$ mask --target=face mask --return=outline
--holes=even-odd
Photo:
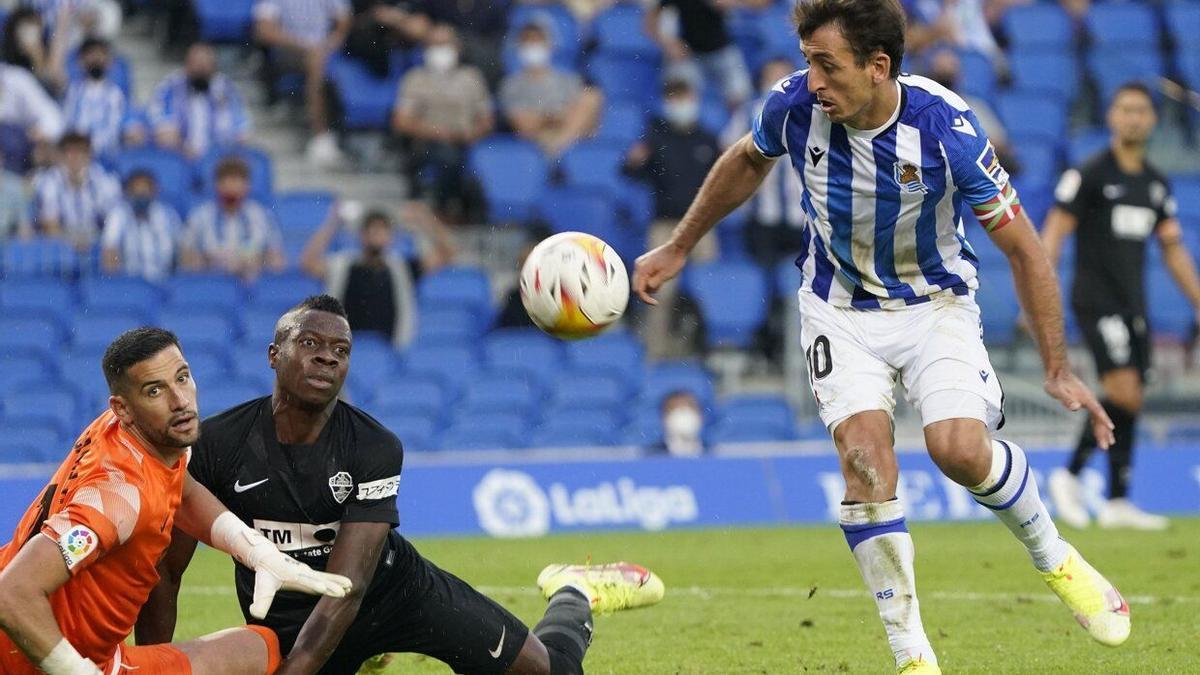
[[[457,50],[453,46],[447,45],[438,45],[427,48],[424,55],[425,63],[432,71],[444,73],[457,66],[458,56]]]
[[[520,61],[524,66],[534,68],[539,68],[547,66],[550,62],[551,58],[551,51],[549,45],[542,43],[532,43],[520,47],[518,50],[518,57]]]
[[[697,100],[692,98],[688,98],[667,102],[664,106],[663,112],[666,120],[673,126],[684,129],[689,128],[697,121],[699,113],[699,104]]]
[[[703,423],[699,411],[689,406],[673,408],[664,418],[664,431],[666,435],[675,438],[693,439],[699,436]]]
[[[106,67],[103,65],[92,65],[87,68],[86,71],[88,77],[93,80],[100,80],[104,78],[106,74]]]
[[[204,93],[208,92],[210,85],[210,77],[206,76],[193,76],[188,79],[189,88],[198,93]]]
[[[144,217],[148,214],[150,207],[153,202],[153,198],[148,196],[134,196],[129,198],[130,205],[134,213],[139,217]]]
[[[26,46],[40,42],[42,37],[42,31],[40,26],[35,23],[25,23],[16,28],[16,41],[21,45]]]

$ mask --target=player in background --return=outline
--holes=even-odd
[[[1052,264],[1057,262],[1066,237],[1077,234],[1071,305],[1096,365],[1104,397],[1101,402],[1113,422],[1115,441],[1107,450],[1109,471],[1108,499],[1096,515],[1099,527],[1162,530],[1169,525],[1165,517],[1144,512],[1128,500],[1136,422],[1141,408],[1144,379],[1150,366],[1150,338],[1148,334],[1144,290],[1146,242],[1153,234],[1162,248],[1162,261],[1190,302],[1200,323],[1200,284],[1192,257],[1183,244],[1183,234],[1167,178],[1145,159],[1147,143],[1157,121],[1151,92],[1139,82],[1117,88],[1106,116],[1111,135],[1109,148],[1063,174],[1056,189],[1056,204],[1048,216],[1041,236]],[[1087,527],[1089,520],[1078,476],[1097,445],[1090,427],[1085,426],[1067,469],[1053,472],[1048,487],[1060,518],[1072,527]]]
[[[670,241],[637,259],[632,288],[651,305],[653,292],[680,272],[694,243],[755,191],[778,157],[787,156],[803,182],[806,217],[798,298],[812,390],[837,448],[846,485],[839,522],[883,621],[899,673],[940,673],[920,618],[913,566],[914,550],[896,488],[898,472],[893,445],[892,390],[898,375],[922,418],[926,447],[938,468],[997,516],[1026,548],[1038,572],[1095,639],[1110,646],[1124,642],[1130,631],[1128,608],[1117,591],[1060,536],[1043,503],[1021,447],[990,435],[1002,426],[1002,391],[982,340],[978,308],[973,298],[979,261],[965,238],[961,214],[970,207],[1011,264],[1019,297],[1030,318],[1046,372],[1045,390],[1070,410],[1089,410],[1095,435],[1103,447],[1112,443],[1112,426],[1097,400],[1068,367],[1057,281],[1037,235],[977,119],[959,96],[926,78],[900,74],[905,18],[896,0],[813,0],[796,4],[793,16],[809,67],[777,82],[748,133],[718,160]]]
[[[173,525],[255,568],[254,614],[264,616],[279,588],[344,597],[349,580],[314,571],[278,552],[259,534],[243,525],[187,473],[189,449],[201,433],[195,385],[175,335],[158,328],[141,328],[125,332],[107,347],[102,366],[110,389],[109,408],[85,429],[45,489],[21,520],[12,541],[0,549],[0,674],[20,675],[44,672],[50,675],[96,675],[136,670],[141,675],[272,673],[281,659],[276,634],[259,626],[233,628],[186,642],[149,647],[130,647],[123,644],[158,577],[155,567],[169,543]]]
[[[279,673],[354,674],[366,660],[384,652],[417,652],[441,660],[460,673],[582,674],[582,661],[592,635],[592,615],[656,603],[663,595],[662,581],[644,568],[624,563],[596,566],[551,565],[543,570],[537,581],[549,603],[543,619],[532,631],[503,607],[422,557],[394,528],[400,523],[396,504],[403,458],[400,440],[366,413],[338,399],[351,363],[352,338],[344,307],[335,298],[325,295],[309,298],[280,317],[266,355],[275,375],[274,394],[247,402],[206,420],[189,468],[196,480],[224,499],[238,516],[269,536],[282,551],[315,567],[350,577],[355,590],[345,598],[316,601],[304,596],[282,595],[261,623],[277,631],[286,658]],[[177,531],[164,563],[163,580],[137,627],[138,644],[169,641],[174,629],[179,581],[195,549],[195,539]],[[238,562],[235,577],[239,600],[250,622],[250,571]]]

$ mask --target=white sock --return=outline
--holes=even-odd
[[[1000,440],[992,440],[993,456],[992,467],[987,479],[970,490],[976,501],[990,509],[1010,530],[1027,549],[1036,568],[1043,572],[1051,571],[1065,560],[1069,551],[1068,544],[1063,540],[1040,497],[1036,482],[1030,470],[1023,450],[1016,444]]]
[[[898,666],[907,661],[919,658],[936,665],[937,660],[922,625],[916,593],[913,563],[915,552],[911,537],[907,530],[902,506],[898,499],[880,503],[843,504],[840,508],[840,523],[867,587],[874,597]]]

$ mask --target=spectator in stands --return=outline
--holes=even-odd
[[[90,248],[99,234],[108,215],[121,198],[119,182],[93,161],[90,141],[87,136],[73,132],[66,132],[59,142],[59,156],[57,164],[38,174],[35,179],[35,217],[38,230],[46,236],[66,238],[82,251]]]
[[[961,48],[978,52],[987,56],[995,63],[1001,63],[1004,58],[993,33],[992,25],[999,25],[1001,16],[1011,6],[1024,3],[1030,0],[900,0],[908,18],[905,43],[906,47],[906,64],[911,60],[916,63],[909,66],[915,71],[921,71],[919,64],[926,61],[934,49],[941,47]]]
[[[680,457],[693,457],[703,454],[706,450],[702,435],[704,424],[703,413],[699,401],[689,390],[679,390],[669,393],[664,397],[660,406],[663,440],[650,451]]]
[[[518,135],[539,144],[547,155],[555,157],[577,141],[592,134],[596,127],[602,102],[602,95],[598,90],[585,84],[577,74],[558,69],[551,63],[552,49],[546,29],[534,20],[524,25],[518,35],[518,57],[522,69],[505,78],[500,89],[500,104],[508,123]]]
[[[466,212],[462,176],[469,146],[490,132],[493,127],[492,102],[481,72],[473,66],[459,64],[460,44],[454,29],[447,25],[440,25],[429,32],[429,41],[424,53],[424,66],[410,69],[400,84],[392,120],[393,130],[408,142],[412,183],[431,199],[440,212]]]
[[[0,52],[5,63],[24,69],[32,74],[48,92],[56,96],[61,93],[66,83],[65,63],[66,49],[65,33],[61,31],[51,33],[47,32],[41,15],[34,8],[22,7],[11,13],[4,24],[3,40]]]
[[[362,62],[378,77],[385,77],[390,70],[392,53],[396,50],[404,50],[424,43],[433,25],[428,16],[417,11],[413,3],[402,0],[353,0],[354,16],[351,29],[346,40],[346,54]]]
[[[330,57],[341,49],[351,25],[350,4],[345,0],[257,0],[253,12],[255,23],[254,31],[256,40],[269,51],[267,75],[268,101],[275,102],[274,86],[277,76],[286,73],[302,73],[305,81],[304,92],[310,135],[307,154],[310,161],[320,166],[333,166],[342,163],[343,157],[331,129],[324,90],[326,63]]]
[[[508,15],[515,0],[418,0],[420,11],[427,15],[433,22],[454,25],[463,40],[464,60],[481,68],[490,86],[495,86],[504,73],[500,56],[503,39],[508,28]]]
[[[32,235],[32,226],[29,216],[30,204],[24,180],[18,175],[4,168],[4,155],[0,149],[0,243],[15,238],[26,239]]]
[[[649,229],[648,251],[666,242],[679,219],[683,216],[720,151],[717,139],[698,125],[699,111],[699,96],[686,79],[671,79],[664,86],[663,116],[652,124],[645,138],[630,149],[626,159],[626,170],[648,182],[653,190],[655,198],[655,219]],[[684,345],[672,336],[671,322],[678,293],[678,282],[674,280],[662,286],[657,297],[668,310],[650,312],[643,327],[648,355],[654,358],[683,355],[678,352]],[[717,254],[715,234],[709,233],[694,248],[691,255],[694,260],[710,260]]]
[[[765,267],[772,267],[784,258],[793,257],[800,250],[805,219],[801,201],[803,188],[798,174],[788,162],[777,162],[748,206],[748,221],[745,231],[747,249],[755,260]],[[722,146],[727,147],[749,132],[753,119],[761,108],[766,97],[776,83],[796,70],[795,64],[787,57],[779,56],[766,60],[759,72],[759,97],[741,107],[740,114],[734,115],[722,133]]]
[[[202,156],[211,148],[244,143],[251,129],[251,124],[241,96],[232,80],[224,74],[217,72],[215,52],[211,45],[196,42],[187,50],[183,68],[164,79],[156,88],[149,107],[148,115],[156,141],[160,146],[179,150],[193,158]]]
[[[59,139],[65,126],[60,108],[26,69],[0,63],[0,146],[4,151],[7,168],[23,173],[29,169],[35,157],[49,155],[48,146]]]
[[[127,111],[127,100],[121,88],[108,77],[112,59],[110,43],[99,38],[86,38],[80,49],[80,62],[86,78],[69,83],[65,99],[64,106],[67,129],[89,135],[93,150],[98,156],[111,156],[120,147],[120,138]]]
[[[415,285],[423,270],[418,260],[406,260],[394,250],[395,225],[387,213],[380,210],[370,211],[363,217],[359,231],[360,249],[331,253],[327,252],[343,221],[334,208],[322,227],[313,234],[302,252],[301,267],[306,273],[326,283],[326,293],[340,299],[347,310],[350,327],[353,332],[370,331],[386,337],[399,349],[405,347],[415,335],[416,305]]]
[[[110,40],[116,38],[122,23],[122,15],[121,4],[115,0],[35,0],[24,3],[38,8],[47,34],[61,33],[67,51],[73,50],[89,37],[96,37]]]
[[[154,175],[144,170],[135,170],[125,179],[125,198],[108,214],[101,237],[103,271],[112,274],[123,274],[141,277],[154,282],[163,281],[171,272],[175,263],[176,243],[181,231],[181,223],[173,208],[158,200],[158,186]]]
[[[191,270],[214,270],[237,275],[249,280],[255,279],[264,267],[273,271],[281,271],[284,266],[282,235],[271,214],[258,202],[249,198],[250,170],[245,161],[235,156],[223,160],[216,166],[216,198],[194,208],[190,214],[181,243],[180,260],[182,266]]]
[[[763,8],[771,3],[767,0],[650,0],[651,8],[645,15],[645,31],[660,45],[666,58],[666,79],[686,78],[697,91],[708,81],[716,83],[723,97],[731,109],[751,98],[753,87],[749,72],[741,52],[733,41],[725,22],[725,10],[737,7]]]
[[[988,101],[962,93],[958,88],[961,77],[961,62],[955,51],[947,48],[933,50],[928,59],[928,77],[936,82],[960,95],[975,114],[992,143],[999,159],[1010,175],[1020,175],[1020,166],[1007,135],[1007,131],[1000,119]]]

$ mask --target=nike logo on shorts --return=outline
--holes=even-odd
[[[264,483],[269,481],[269,478],[244,485],[240,484],[240,478],[233,487],[235,493],[242,493]]]
[[[500,657],[503,648],[506,631],[506,626],[502,626],[502,631],[499,642],[494,650],[489,650],[489,654],[495,659]]]

